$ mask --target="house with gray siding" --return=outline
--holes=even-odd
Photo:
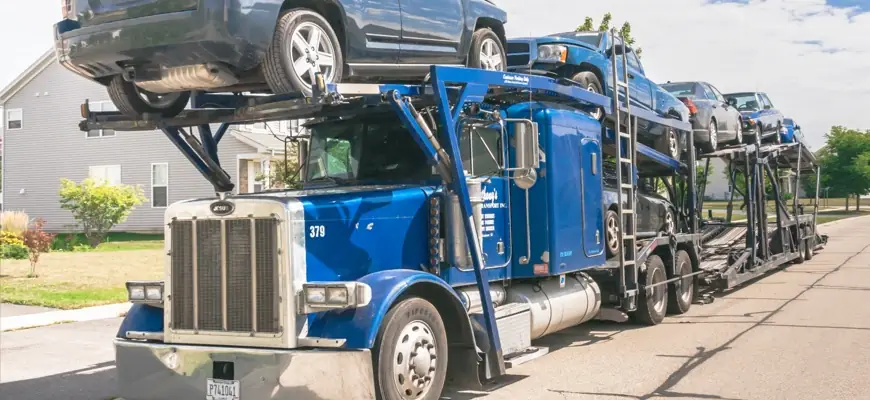
[[[185,199],[215,195],[213,188],[160,131],[126,132],[107,130],[79,131],[80,105],[88,98],[92,110],[115,110],[103,86],[73,74],[58,64],[53,51],[49,51],[0,92],[0,105],[3,111],[2,139],[3,143],[2,172],[3,210],[25,210],[31,218],[44,218],[47,230],[61,232],[75,230],[75,222],[70,213],[60,208],[58,191],[62,177],[78,182],[90,177],[102,179],[111,184],[139,185],[148,200],[136,208],[125,222],[116,227],[117,231],[138,232],[162,232],[163,214],[168,204]],[[236,192],[243,193],[255,191],[271,183],[256,181],[268,175],[272,159],[282,159],[287,135],[302,133],[296,121],[280,121],[268,125],[261,124],[231,128],[220,142],[218,159],[236,183]]]

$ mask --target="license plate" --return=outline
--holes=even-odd
[[[240,400],[240,385],[238,380],[207,379],[206,400]]]

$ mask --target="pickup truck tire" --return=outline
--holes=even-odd
[[[587,71],[583,71],[575,74],[571,79],[581,85],[581,87],[591,92],[602,95],[604,94],[601,83],[598,78],[593,72]],[[594,112],[589,114],[594,118],[600,120],[605,116],[602,108],[596,107]]]
[[[444,323],[436,308],[430,302],[418,297],[409,297],[396,304],[386,315],[379,329],[373,353],[373,362],[375,373],[375,386],[378,399],[389,400],[402,400],[410,398],[425,400],[436,400],[440,398],[445,381],[448,358],[448,344]]]
[[[672,314],[685,314],[690,308],[693,301],[695,285],[695,277],[691,276],[668,284],[670,291],[668,300],[668,312]],[[673,278],[679,275],[687,275],[693,273],[692,261],[688,253],[684,250],[679,250],[676,254],[675,274],[668,277]]]
[[[471,68],[499,71],[505,71],[507,63],[505,49],[498,35],[489,28],[480,28],[475,31],[473,35],[468,56],[467,66]]]
[[[306,96],[312,96],[312,83],[316,72],[320,72],[326,83],[336,83],[341,82],[344,66],[341,46],[336,33],[325,18],[313,10],[302,8],[294,8],[283,12],[279,18],[271,45],[268,49],[262,67],[267,84],[274,94],[301,93]]]
[[[143,114],[158,114],[163,117],[171,118],[179,114],[186,106],[190,98],[190,91],[162,94],[154,94],[141,89],[132,82],[126,80],[120,75],[116,75],[110,82],[107,89],[109,96],[113,103],[120,112],[129,116],[138,118]]]
[[[630,314],[633,321],[646,325],[656,325],[662,322],[667,312],[668,296],[668,290],[667,285],[660,285],[651,289],[649,295],[643,287],[640,287],[636,310]],[[646,270],[640,274],[639,279],[640,286],[646,286],[665,281],[667,276],[662,259],[657,255],[650,255],[645,262],[646,266]]]
[[[665,133],[659,136],[655,141],[655,150],[673,159],[679,159],[680,153],[679,139],[677,131],[675,129],[668,127]]]

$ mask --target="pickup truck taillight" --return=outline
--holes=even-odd
[[[72,4],[74,0],[61,0],[61,5],[62,17],[65,19],[75,19],[75,14],[72,9],[74,4]]]

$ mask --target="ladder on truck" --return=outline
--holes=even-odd
[[[634,311],[636,307],[638,288],[637,248],[635,174],[637,139],[637,125],[633,118],[631,109],[628,67],[625,55],[611,61],[613,87],[612,106],[616,134],[615,141],[617,163],[617,213],[621,225],[618,231],[620,249],[618,257],[619,269],[619,289],[623,311]],[[613,27],[610,34],[625,46],[625,37]],[[624,111],[620,106],[620,95],[624,96]],[[622,74],[619,73],[618,62],[622,65]]]

